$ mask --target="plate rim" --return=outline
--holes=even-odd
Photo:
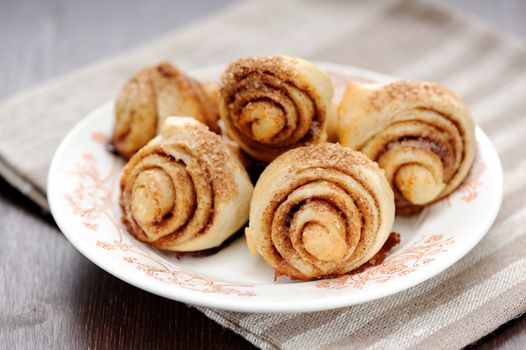
[[[384,298],[414,287],[442,273],[458,262],[478,244],[486,235],[495,221],[502,205],[503,191],[503,172],[500,158],[495,148],[488,137],[480,127],[476,124],[476,139],[488,145],[487,153],[494,168],[495,184],[493,191],[496,196],[496,204],[492,208],[490,215],[486,216],[483,232],[477,238],[467,242],[448,254],[448,258],[442,263],[429,266],[426,274],[418,275],[414,278],[402,284],[394,285],[389,288],[376,288],[377,292],[370,290],[364,298],[356,299],[344,294],[331,296],[317,303],[310,301],[278,301],[272,302],[255,300],[251,298],[236,299],[217,294],[212,297],[208,294],[188,290],[175,286],[170,286],[170,292],[149,283],[141,276],[124,272],[119,267],[108,264],[96,254],[92,253],[74,233],[75,230],[70,229],[65,216],[60,215],[58,193],[56,186],[55,175],[61,174],[58,169],[64,152],[74,137],[86,127],[94,119],[106,109],[113,107],[113,99],[96,108],[75,125],[66,135],[54,153],[48,173],[47,186],[47,195],[51,213],[60,230],[68,240],[82,255],[105,271],[127,283],[149,292],[169,299],[194,305],[240,312],[273,313],[286,312],[310,312],[336,309],[365,303]],[[395,80],[396,78],[362,68],[330,62],[317,62],[322,68],[363,73],[365,76],[378,77],[383,80]],[[216,69],[221,65],[203,66],[200,71]]]

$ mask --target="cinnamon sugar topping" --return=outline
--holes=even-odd
[[[363,167],[377,171],[381,171],[377,164],[369,159],[363,154],[337,144],[329,143],[324,143],[314,146],[299,147],[293,150],[297,155],[297,166],[302,167],[307,164],[317,163],[336,166],[344,168],[354,166]]]
[[[449,98],[457,102],[459,99],[454,93],[445,87],[435,83],[418,81],[398,81],[386,85],[376,91],[369,97],[368,104],[370,110],[379,111],[394,101],[400,101],[427,102],[437,98]]]
[[[287,76],[294,76],[296,73],[286,65],[284,63],[285,59],[281,56],[269,56],[267,57],[249,57],[240,59],[230,64],[226,69],[221,78],[221,89],[234,85],[239,81],[240,77],[246,76],[252,73],[270,72],[274,75]]]
[[[199,159],[206,159],[210,177],[210,181],[214,184],[214,190],[217,196],[222,200],[228,201],[230,197],[237,195],[237,189],[231,169],[226,168],[227,161],[233,156],[220,136],[210,132],[206,126],[197,123],[187,125],[186,130],[195,144],[195,151],[200,155]]]

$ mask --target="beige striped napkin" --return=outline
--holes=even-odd
[[[74,73],[6,101],[0,108],[0,170],[3,176],[44,207],[46,172],[55,147],[68,130],[88,112],[113,96],[126,77],[142,65],[168,58],[187,68],[223,62],[245,55],[281,53],[360,66],[401,77],[437,81],[450,87],[468,102],[477,121],[488,134],[502,158],[505,178],[505,195],[502,209],[491,231],[475,249],[450,269],[424,284],[382,300],[339,310],[306,314],[245,314],[200,308],[206,315],[243,336],[260,348],[412,348],[458,348],[470,343],[526,310],[526,142],[526,50],[520,43],[496,30],[441,6],[426,2],[410,1],[293,1],[272,0],[239,2],[219,13],[149,44]]]

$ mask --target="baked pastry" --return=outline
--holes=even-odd
[[[229,136],[238,143],[245,152],[260,161],[269,162],[285,151],[299,146],[324,142],[327,138],[327,126],[331,119],[336,119],[335,107],[332,103],[334,88],[331,78],[317,66],[302,59],[284,56],[271,56],[267,57],[251,57],[238,60],[230,64],[222,75],[219,91],[219,112]]]
[[[131,234],[137,238],[161,249],[181,252],[198,251],[217,247],[245,224],[248,218],[249,206],[253,188],[248,176],[240,161],[222,137],[212,132],[203,124],[190,117],[170,117],[164,123],[159,134],[132,157],[124,168],[120,183],[121,192],[120,203],[123,213],[123,222]]]
[[[209,84],[204,86],[169,63],[163,62],[157,65],[145,68],[134,75],[122,88],[116,100],[115,107],[115,125],[113,137],[113,144],[117,152],[124,157],[128,158],[155,136],[166,118],[173,115],[190,116],[204,123],[214,132],[219,132],[217,106],[217,99],[214,95],[214,86]]]
[[[395,193],[397,214],[410,214],[419,211],[422,207],[442,198],[452,192],[467,175],[473,162],[476,150],[474,123],[468,108],[455,94],[446,88],[434,83],[415,81],[401,81],[383,85],[350,83],[347,88],[339,106],[339,140],[341,144],[364,153],[382,167]]]
[[[324,143],[291,150],[276,158],[262,173],[255,187],[251,204],[249,226],[245,231],[248,245],[254,254],[259,254],[280,274],[287,275],[294,279],[306,280],[345,274],[368,262],[383,246],[391,232],[395,210],[393,192],[380,168],[362,154],[336,144]]]

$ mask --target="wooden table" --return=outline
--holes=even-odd
[[[0,349],[53,348],[109,348],[140,349],[149,348],[236,349],[252,347],[247,341],[210,320],[196,310],[185,305],[153,295],[124,283],[91,263],[72,247],[58,230],[51,217],[45,215],[32,203],[0,179]],[[233,0],[196,0],[189,2],[166,0],[147,2],[118,0],[96,1],[40,0],[0,0],[0,99],[41,81],[61,74],[186,23],[215,10]],[[454,5],[485,18],[526,40],[526,1],[446,0]],[[480,349],[500,347],[520,349],[526,347],[526,315],[508,323],[472,346]]]

